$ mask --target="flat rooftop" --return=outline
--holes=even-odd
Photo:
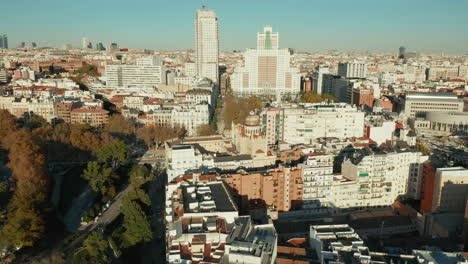
[[[183,198],[184,207],[184,211],[187,213],[219,212],[230,212],[237,211],[237,208],[223,182],[207,182],[209,183],[183,185],[181,186]],[[214,206],[208,208],[204,208],[200,206],[203,202],[213,203],[214,201]],[[190,207],[191,204],[195,205],[198,203],[199,206],[194,207]],[[199,192],[198,189],[203,190],[203,193]]]

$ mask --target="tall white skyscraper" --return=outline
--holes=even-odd
[[[297,95],[300,91],[300,73],[298,69],[290,66],[291,55],[288,49],[279,49],[279,33],[273,32],[271,26],[265,26],[263,32],[257,33],[257,49],[248,49],[244,54],[245,63],[243,67],[236,68],[232,78],[232,88],[234,93],[241,95],[268,95],[272,96],[281,95]]]
[[[196,65],[197,77],[202,78],[206,77],[217,83],[218,81],[219,70],[218,66],[219,50],[218,23],[215,10],[203,9],[198,9],[196,13],[195,28],[196,56]]]
[[[82,48],[84,49],[88,49],[90,45],[90,41],[89,38],[85,37],[83,37],[82,40]]]

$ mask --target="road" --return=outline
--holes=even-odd
[[[153,232],[153,240],[149,243],[144,246],[143,251],[144,253],[142,259],[143,259],[142,263],[147,264],[152,264],[165,263],[165,227],[163,219],[164,215],[163,213],[164,209],[165,191],[165,179],[161,178],[162,174],[157,175],[155,180],[151,182],[149,193],[151,199],[152,205],[152,209],[151,224]]]
[[[114,198],[110,205],[108,209],[106,209],[96,222],[94,222],[91,224],[79,227],[77,231],[84,232],[88,232],[93,230],[97,228],[98,227],[103,227],[111,223],[120,213],[120,209],[122,204],[122,200],[126,193],[127,193],[132,190],[133,186],[130,184]]]

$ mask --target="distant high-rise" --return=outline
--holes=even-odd
[[[338,66],[338,75],[342,77],[349,78],[366,78],[368,73],[367,65],[363,63],[339,63]]]
[[[36,42],[32,42],[32,47],[34,48],[38,47],[37,46]]]
[[[260,49],[278,49],[279,47],[279,33],[277,32],[273,32],[271,26],[268,25],[264,27],[264,31],[262,32],[258,32],[257,35],[257,48]]]
[[[398,58],[401,59],[405,59],[406,55],[406,48],[402,46],[399,48],[399,54]]]
[[[215,10],[202,9],[198,9],[196,13],[195,28],[196,56],[196,63],[197,77],[202,78],[206,77],[217,83],[218,81],[219,70],[218,67],[219,49],[218,26],[218,22]]]
[[[8,49],[8,39],[6,34],[4,35],[0,35],[0,48]]]
[[[115,52],[119,50],[118,44],[116,43],[111,43],[109,47],[109,51],[111,52]]]
[[[96,45],[96,49],[100,51],[105,51],[106,50],[103,44],[101,43],[99,43]]]
[[[257,33],[257,49],[248,49],[244,54],[244,59],[245,63],[244,67],[237,67],[232,77],[232,88],[235,93],[241,95],[267,95],[271,96],[284,95],[297,95],[300,91],[300,81],[301,77],[298,69],[291,66],[291,54],[289,49],[279,49],[279,33],[273,32],[271,26],[265,26],[263,32]]]
[[[88,49],[91,43],[90,42],[89,38],[85,37],[83,37],[82,40],[82,48],[84,49]]]
[[[322,88],[323,84],[323,78],[324,74],[329,74],[330,72],[328,66],[317,66],[314,74],[313,81],[314,92],[318,94],[322,94],[323,92]]]

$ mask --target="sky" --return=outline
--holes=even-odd
[[[216,10],[219,22],[220,50],[242,50],[256,46],[256,32],[262,31],[263,27],[268,24],[273,26],[273,30],[280,33],[280,48],[294,48],[301,51],[323,51],[330,50],[379,52],[386,51],[397,51],[398,47],[405,46],[408,51],[435,53],[468,53],[468,0],[285,0],[206,0],[207,8]],[[67,43],[80,48],[82,37],[89,37],[93,43],[101,42],[106,46],[112,42],[131,49],[183,49],[194,48],[194,26],[195,10],[201,7],[203,0],[5,0],[1,0],[0,34],[8,34],[10,48],[24,41],[29,44],[34,41],[40,46],[51,46],[60,47]]]

